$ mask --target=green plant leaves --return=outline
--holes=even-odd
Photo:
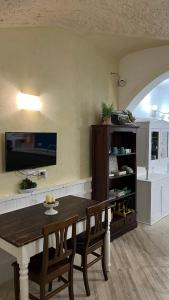
[[[102,117],[105,118],[110,118],[111,117],[111,113],[114,111],[114,107],[113,104],[107,104],[103,102],[102,105]]]
[[[19,185],[20,189],[24,189],[23,190],[25,189],[34,188],[37,186],[37,183],[30,180],[31,179],[25,178],[27,179],[22,180]]]

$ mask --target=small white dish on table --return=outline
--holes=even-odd
[[[58,213],[58,211],[53,208],[57,207],[59,205],[59,201],[55,199],[53,195],[52,194],[48,194],[47,193],[46,198],[43,204],[44,206],[45,207],[49,209],[45,211],[45,215],[54,215]]]
[[[57,207],[59,205],[59,201],[55,201],[55,203],[47,203],[45,202],[43,203],[44,207],[49,208],[45,211],[45,215],[54,215],[58,213],[58,211],[53,208]]]

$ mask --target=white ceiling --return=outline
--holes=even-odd
[[[157,46],[167,44],[169,40],[169,0],[80,0],[0,0],[0,28],[43,26],[54,26],[69,30],[91,40],[97,45],[109,51],[114,51],[116,56],[120,56],[129,52],[144,48]]]
[[[122,34],[138,36],[161,38],[169,38],[169,0],[86,0],[0,0],[0,27],[27,26],[48,26],[53,25],[72,30],[82,34],[97,33]]]

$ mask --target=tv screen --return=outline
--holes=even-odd
[[[54,165],[56,164],[56,160],[57,138],[57,133],[35,132],[5,132],[5,167],[6,171],[12,171],[28,169]]]

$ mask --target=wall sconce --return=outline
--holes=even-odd
[[[39,111],[41,110],[42,104],[40,100],[40,97],[38,96],[36,96],[28,94],[23,93],[19,92],[21,93],[18,93],[17,98],[17,105],[18,109],[26,110]]]
[[[110,74],[114,76],[116,76],[117,80],[117,85],[120,87],[124,87],[126,85],[127,81],[123,79],[121,79],[119,74],[117,73],[111,72]]]

